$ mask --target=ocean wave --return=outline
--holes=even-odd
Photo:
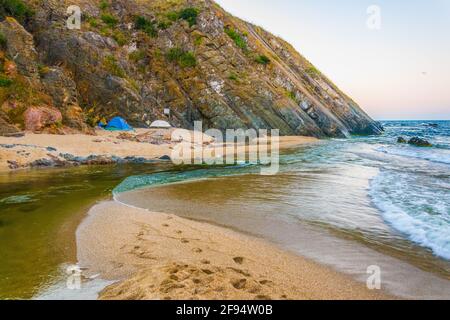
[[[397,147],[393,146],[383,146],[376,149],[378,151],[387,154],[417,159],[446,164],[450,164],[450,151],[442,148],[438,149],[432,148],[420,148],[408,146]]]
[[[385,221],[396,230],[404,234],[412,241],[424,247],[431,249],[434,254],[445,259],[450,260],[450,207],[448,197],[448,191],[444,188],[439,188],[439,181],[435,181],[431,176],[427,181],[422,177],[416,177],[408,173],[401,173],[388,170],[384,170],[375,178],[371,181],[371,185],[369,193],[375,206],[380,210]]]

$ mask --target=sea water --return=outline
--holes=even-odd
[[[0,267],[0,298],[28,298],[40,292],[39,298],[54,297],[60,292],[52,289],[64,282],[64,266],[76,262],[75,229],[89,206],[113,193],[117,200],[152,210],[173,213],[190,218],[218,224],[269,240],[287,249],[352,275],[360,281],[365,281],[368,267],[375,264],[381,268],[383,288],[409,298],[450,298],[449,230],[450,152],[450,121],[433,121],[436,126],[427,121],[383,122],[386,130],[382,136],[327,140],[290,150],[281,155],[280,174],[273,176],[261,176],[259,168],[254,165],[214,167],[176,167],[166,164],[147,166],[116,166],[24,171],[12,174],[7,173],[0,175],[0,235],[2,263]],[[396,142],[399,135],[407,138],[418,136],[427,139],[434,145],[430,148],[420,148]]]
[[[368,266],[375,265],[382,267],[385,276],[384,283],[394,293],[413,298],[450,298],[450,121],[392,121],[383,123],[386,132],[381,136],[326,140],[314,145],[299,148],[281,156],[280,173],[272,177],[261,176],[255,166],[204,168],[130,177],[115,189],[116,198],[121,201],[151,210],[174,213],[190,218],[216,223],[271,240],[284,247],[353,275],[364,282]],[[407,139],[416,136],[429,140],[434,147],[422,148],[396,142],[399,135]]]

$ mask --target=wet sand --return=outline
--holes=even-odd
[[[387,299],[392,298],[380,291],[370,291],[365,286],[342,274],[298,256],[280,249],[262,240],[250,237],[225,228],[185,219],[174,215],[152,212],[123,205],[113,201],[99,203],[91,209],[88,216],[77,230],[78,259],[81,266],[87,268],[86,275],[99,274],[103,280],[120,280],[102,291],[99,299],[355,299]]]

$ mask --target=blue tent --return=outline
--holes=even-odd
[[[130,131],[135,130],[130,126],[128,124],[123,118],[119,117],[115,117],[109,122],[105,128],[106,130],[113,131]]]

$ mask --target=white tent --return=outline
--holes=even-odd
[[[162,129],[163,128],[165,129],[173,127],[168,123],[168,122],[160,120],[156,120],[158,121],[154,121],[150,126],[150,128],[158,128]]]

